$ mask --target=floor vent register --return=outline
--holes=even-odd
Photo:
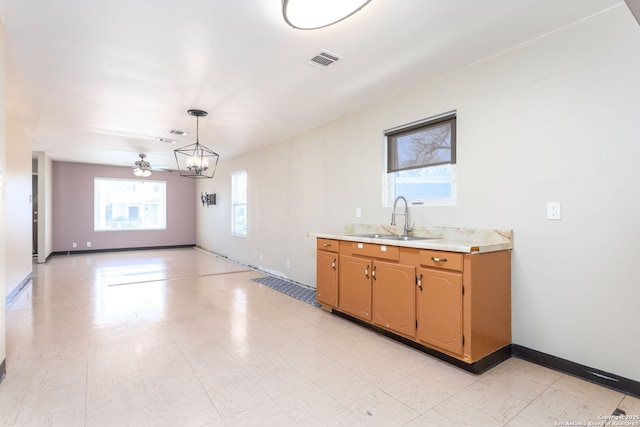
[[[297,299],[318,307],[320,306],[316,301],[316,290],[280,278],[272,277],[261,277],[252,279],[254,281]]]

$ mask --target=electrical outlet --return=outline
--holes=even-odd
[[[89,241],[86,242],[86,247],[88,247],[88,248],[92,246],[91,242]]]
[[[291,268],[291,264],[289,259],[287,259],[286,262],[286,268]]]
[[[357,207],[356,210],[355,214],[356,218],[361,218],[362,216],[362,211],[360,207]]]
[[[77,242],[73,242],[72,245],[73,248],[76,248],[77,246]]]
[[[259,258],[260,261],[263,261],[263,255],[264,254],[260,253]]]
[[[562,216],[561,215],[561,203],[559,202],[547,202],[547,219],[550,220],[560,220]]]

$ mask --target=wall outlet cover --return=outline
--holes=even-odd
[[[561,203],[559,202],[547,202],[547,219],[550,220],[560,220],[562,216],[561,213]]]

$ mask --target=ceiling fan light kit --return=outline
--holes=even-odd
[[[196,143],[174,150],[174,152],[180,176],[196,179],[200,179],[213,178],[219,159],[219,155],[210,149],[204,146],[199,143],[199,118],[207,116],[207,112],[202,110],[194,109],[189,109],[188,114],[196,117],[197,124],[196,133]]]
[[[141,160],[135,162],[136,168],[133,169],[133,174],[138,177],[147,177],[151,175],[151,167],[149,162],[144,160],[146,156],[146,155],[141,153],[139,155],[141,159]]]

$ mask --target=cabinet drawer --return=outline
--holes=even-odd
[[[333,252],[338,252],[338,249],[339,245],[337,240],[328,239],[324,238],[317,238],[317,249],[322,250]]]
[[[391,246],[375,244],[356,242],[352,242],[352,254],[358,256],[365,256],[389,260],[399,261],[399,247],[395,246]]]
[[[420,250],[419,259],[422,266],[432,267],[445,269],[459,271],[463,271],[463,254],[459,253],[428,250]]]

